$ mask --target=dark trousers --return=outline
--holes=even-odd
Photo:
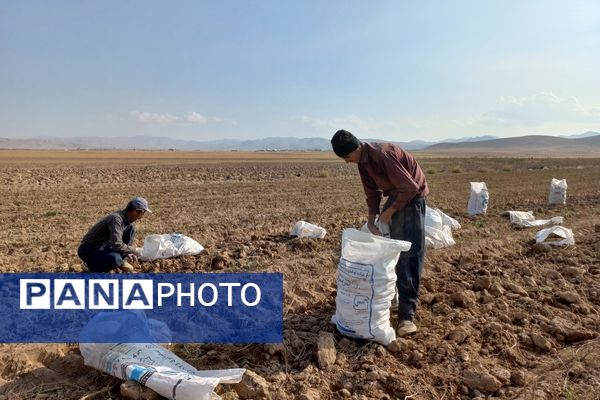
[[[107,272],[121,265],[125,254],[110,248],[108,244],[100,246],[89,244],[81,244],[78,250],[78,255],[87,265],[88,269],[92,272]],[[131,223],[124,231],[122,241],[128,245],[132,245],[135,237],[135,226]]]
[[[425,255],[425,237],[424,224],[426,209],[426,202],[424,197],[416,197],[403,208],[394,213],[390,226],[390,235],[392,239],[402,240],[411,242],[411,247],[409,251],[401,253],[399,260],[396,266],[398,297],[399,301],[398,308],[398,320],[413,320],[415,315]],[[390,196],[384,206],[384,210],[395,201],[395,196]]]

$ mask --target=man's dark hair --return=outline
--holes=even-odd
[[[127,204],[127,205],[125,209],[125,211],[135,211],[136,209],[136,208],[131,201]]]
[[[353,134],[348,131],[344,130],[339,130],[332,136],[331,143],[333,150],[338,157],[342,158],[346,156],[358,148],[361,144],[360,140],[356,138]]]

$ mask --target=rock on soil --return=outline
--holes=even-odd
[[[556,297],[558,301],[568,304],[580,303],[581,301],[580,296],[574,291],[563,291],[565,292],[560,292],[556,294]]]
[[[463,378],[463,383],[473,390],[477,390],[483,393],[493,393],[499,390],[501,386],[500,382],[493,376],[486,372],[482,372],[468,369],[463,372],[462,380]]]
[[[317,351],[319,366],[322,369],[326,369],[334,365],[336,361],[336,352],[334,338],[333,334],[329,332],[320,332],[318,339],[318,349]]]
[[[314,389],[307,389],[299,395],[296,399],[299,400],[320,400],[321,398],[320,394]]]
[[[465,290],[460,292],[454,293],[450,296],[450,300],[457,306],[463,308],[469,308],[476,304],[476,297],[474,292],[470,290]]]
[[[558,341],[576,342],[591,339],[597,337],[599,333],[595,332],[589,331],[564,319],[556,316],[551,322],[549,326],[545,326],[546,330],[554,336]]]
[[[159,398],[159,395],[155,392],[148,388],[143,386],[137,382],[132,380],[128,380],[120,385],[120,394],[127,399],[138,400],[155,400]]]
[[[269,391],[269,386],[266,380],[261,376],[249,370],[246,370],[241,381],[233,385],[233,388],[241,399],[264,400],[270,400],[271,398]]]
[[[545,243],[535,243],[534,245],[533,243],[532,250],[536,253],[549,253],[552,251],[552,247],[549,245]]]
[[[533,333],[530,335],[532,341],[535,346],[542,350],[546,351],[550,351],[554,348],[552,344],[548,339],[541,335],[537,333]]]
[[[481,291],[485,289],[489,289],[491,285],[491,278],[488,276],[479,276],[475,281],[473,285],[473,290],[477,291]]]

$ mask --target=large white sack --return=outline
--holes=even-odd
[[[454,239],[453,239],[451,227],[447,225],[443,225],[440,230],[429,226],[424,226],[425,233],[425,237],[426,245],[435,248],[433,249],[438,249],[454,245],[455,243]]]
[[[336,305],[336,311],[332,319],[339,332],[347,336],[365,339],[373,340],[387,346],[395,339],[395,332],[390,323],[390,306],[396,290],[396,280],[395,267],[401,252],[409,250],[411,246],[410,242],[390,239],[353,229],[344,229],[342,237],[342,249],[336,277],[337,286]]]
[[[552,227],[546,228],[539,231],[535,234],[536,243],[543,243],[556,246],[571,245],[575,244],[574,236],[571,229],[566,228],[561,226],[554,226]],[[560,237],[558,239],[554,237],[554,239],[551,235]]]
[[[296,223],[292,229],[290,235],[295,236],[302,238],[302,237],[315,238],[323,238],[326,234],[326,230],[319,226],[301,220]]]
[[[142,247],[141,259],[145,261],[150,261],[158,259],[168,258],[185,255],[194,255],[198,254],[204,250],[203,246],[196,241],[186,236],[179,233],[174,233],[170,234],[164,234],[160,235],[156,234],[152,235],[148,235],[145,239],[143,249]]]
[[[443,212],[438,208],[436,208],[432,210],[434,210],[438,212],[441,216],[442,222],[444,226],[448,226],[453,230],[457,229],[461,229],[461,226],[459,222],[455,219],[449,216]]]
[[[451,246],[455,244],[452,233],[452,229],[460,229],[461,227],[460,223],[455,219],[450,217],[437,208],[426,207],[426,213],[424,222],[425,238],[426,246],[436,249]],[[381,233],[383,237],[390,238],[390,228],[388,224],[384,224],[376,220],[375,224]],[[367,223],[360,228],[362,232],[370,233]]]
[[[458,221],[448,216],[437,208],[433,209],[426,206],[425,227],[424,225],[426,245],[437,249],[454,245],[455,243],[452,233],[452,229],[458,229],[461,227]]]
[[[559,179],[552,178],[549,190],[548,205],[566,205],[566,200],[567,184],[566,179],[559,180]]]
[[[433,209],[427,206],[426,207],[426,211],[424,225],[436,229],[441,229],[444,225],[441,213],[436,209]]]
[[[520,228],[535,227],[540,227],[552,225],[559,225],[563,223],[563,217],[559,216],[553,217],[549,219],[540,220],[536,220],[532,212],[514,211],[508,211],[509,216],[511,223],[515,226]]]
[[[471,191],[470,196],[468,203],[468,212],[469,216],[473,216],[479,214],[484,214],[486,213],[489,201],[489,193],[485,182],[470,182]]]
[[[172,400],[206,400],[221,399],[214,392],[215,387],[220,383],[239,383],[246,369],[239,369],[211,370],[199,371],[168,350],[155,343],[124,343],[116,344],[80,343],[80,349],[85,365],[98,369],[120,379],[127,380],[132,379],[153,390],[162,396]]]

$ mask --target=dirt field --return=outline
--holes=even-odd
[[[182,232],[198,241],[208,249],[199,256],[139,264],[139,269],[146,272],[283,271],[285,282],[284,345],[174,345],[174,352],[199,369],[245,366],[265,379],[255,378],[258,394],[250,398],[293,399],[470,399],[474,398],[531,399],[600,399],[600,159],[486,158],[438,158],[417,154],[432,191],[427,203],[458,219],[463,228],[455,232],[456,246],[428,251],[417,319],[419,333],[389,349],[373,343],[343,338],[329,322],[335,308],[335,276],[342,229],[361,226],[366,220],[366,204],[355,165],[346,165],[329,153],[298,153],[50,152],[0,151],[0,223],[4,235],[0,243],[0,272],[43,271],[82,271],[76,251],[80,238],[99,217],[121,207],[134,195],[146,196],[154,213],[138,223],[138,246],[148,233]],[[0,344],[0,399],[79,399],[106,387],[95,399],[120,399],[118,380],[84,366],[76,345]],[[516,230],[500,214],[506,210],[533,211],[539,219],[561,214],[575,235],[576,246],[548,251],[531,246],[536,229]],[[490,206],[486,217],[468,218],[466,212],[470,181],[485,181],[490,191]],[[317,344],[320,331],[335,332],[337,359],[332,368],[318,368]],[[329,232],[323,240],[294,239],[287,235],[295,222],[302,219],[323,226]],[[550,209],[546,207],[549,181],[552,177],[568,180],[567,206]],[[225,400],[239,397],[231,386],[221,385],[218,389]]]

